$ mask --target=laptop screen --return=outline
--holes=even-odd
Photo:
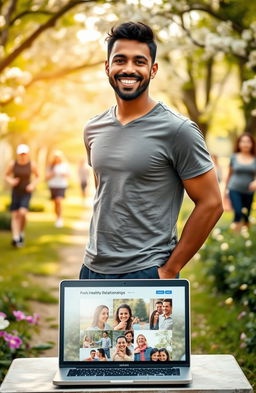
[[[60,301],[60,366],[77,365],[109,366],[118,362],[139,364],[143,362],[162,365],[179,364],[189,365],[189,288],[187,280],[128,280],[124,281],[114,280],[109,281],[103,280],[71,280],[61,282]]]

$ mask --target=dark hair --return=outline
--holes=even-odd
[[[155,305],[159,304],[163,304],[163,301],[160,300],[156,302]]]
[[[99,318],[101,311],[105,308],[109,310],[109,308],[105,305],[100,305],[96,307],[95,311],[93,316],[92,327],[94,327],[98,326]]]
[[[94,352],[96,353],[96,350],[94,349],[93,348],[90,352],[90,354]]]
[[[249,138],[252,144],[251,151],[250,149],[250,154],[254,156],[256,155],[256,145],[254,137],[249,133],[242,133],[237,139],[235,143],[234,150],[235,154],[236,153],[240,152],[240,148],[239,146],[241,139],[245,136]]]
[[[169,353],[168,352],[166,348],[160,348],[159,350],[159,354],[160,352],[164,352],[167,356],[166,362],[167,361],[171,360],[170,359]]]
[[[150,352],[150,360],[152,360],[151,357],[154,353],[159,352],[159,349],[157,348],[153,348]]]
[[[125,336],[123,335],[121,335],[117,337],[116,340],[116,344],[119,338],[121,338],[125,339],[125,340],[128,345],[128,342]],[[126,347],[126,355],[130,356],[132,353],[128,347],[127,345]]]
[[[109,335],[108,331],[103,331],[103,333],[107,334],[108,335]]]
[[[127,319],[127,324],[126,329],[129,330],[132,328],[132,312],[130,306],[127,304],[121,304],[117,309],[115,315],[115,319],[117,323],[120,323],[121,322],[119,318],[119,310],[122,308],[126,308],[129,312],[130,315],[128,321]]]
[[[105,352],[103,348],[98,348],[97,351],[103,356],[101,357],[105,357],[105,355],[106,357]]]
[[[154,318],[155,314],[159,311],[155,310],[154,310],[151,315],[150,318],[150,329],[154,329]]]
[[[131,335],[132,333],[132,343],[134,339],[134,332],[131,330],[127,330],[127,332],[126,330],[124,334],[125,336],[130,333]]]
[[[164,298],[163,303],[166,302],[168,302],[172,308],[172,299],[165,299]]]
[[[154,34],[151,28],[147,25],[141,22],[127,22],[116,26],[112,26],[111,30],[106,39],[108,47],[107,48],[108,60],[109,58],[114,44],[117,40],[122,39],[135,40],[141,42],[146,43],[149,48],[152,61],[152,65],[155,62],[157,46],[154,40]]]

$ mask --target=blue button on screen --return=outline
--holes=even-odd
[[[156,290],[156,294],[164,294],[164,290]]]
[[[172,290],[165,290],[165,294],[172,294]]]

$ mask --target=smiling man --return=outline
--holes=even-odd
[[[149,81],[156,76],[158,68],[156,61],[156,45],[151,28],[143,23],[128,22],[113,28],[107,37],[108,49],[108,56],[105,67],[109,82],[115,93],[117,105],[89,121],[85,131],[85,141],[89,162],[95,173],[96,192],[90,229],[89,240],[79,278],[95,279],[124,278],[174,278],[199,249],[222,213],[222,204],[216,174],[202,135],[196,124],[161,103],[151,98],[149,94]],[[183,229],[180,239],[177,239],[176,224],[185,189],[195,206]]]

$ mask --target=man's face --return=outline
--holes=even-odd
[[[161,314],[163,313],[163,307],[162,303],[158,303],[157,305],[156,303],[156,309],[160,315]]]
[[[167,316],[171,315],[172,311],[172,308],[169,302],[163,302],[163,312],[165,316]]]
[[[92,351],[94,352],[91,352],[91,358],[95,358],[96,354],[96,351]]]
[[[129,101],[135,99],[143,94],[147,89],[151,78],[154,78],[158,67],[156,63],[153,66],[149,48],[146,43],[143,43],[135,40],[119,39],[114,44],[109,59],[105,64],[106,73],[109,78],[110,83],[116,93],[122,100]]]

